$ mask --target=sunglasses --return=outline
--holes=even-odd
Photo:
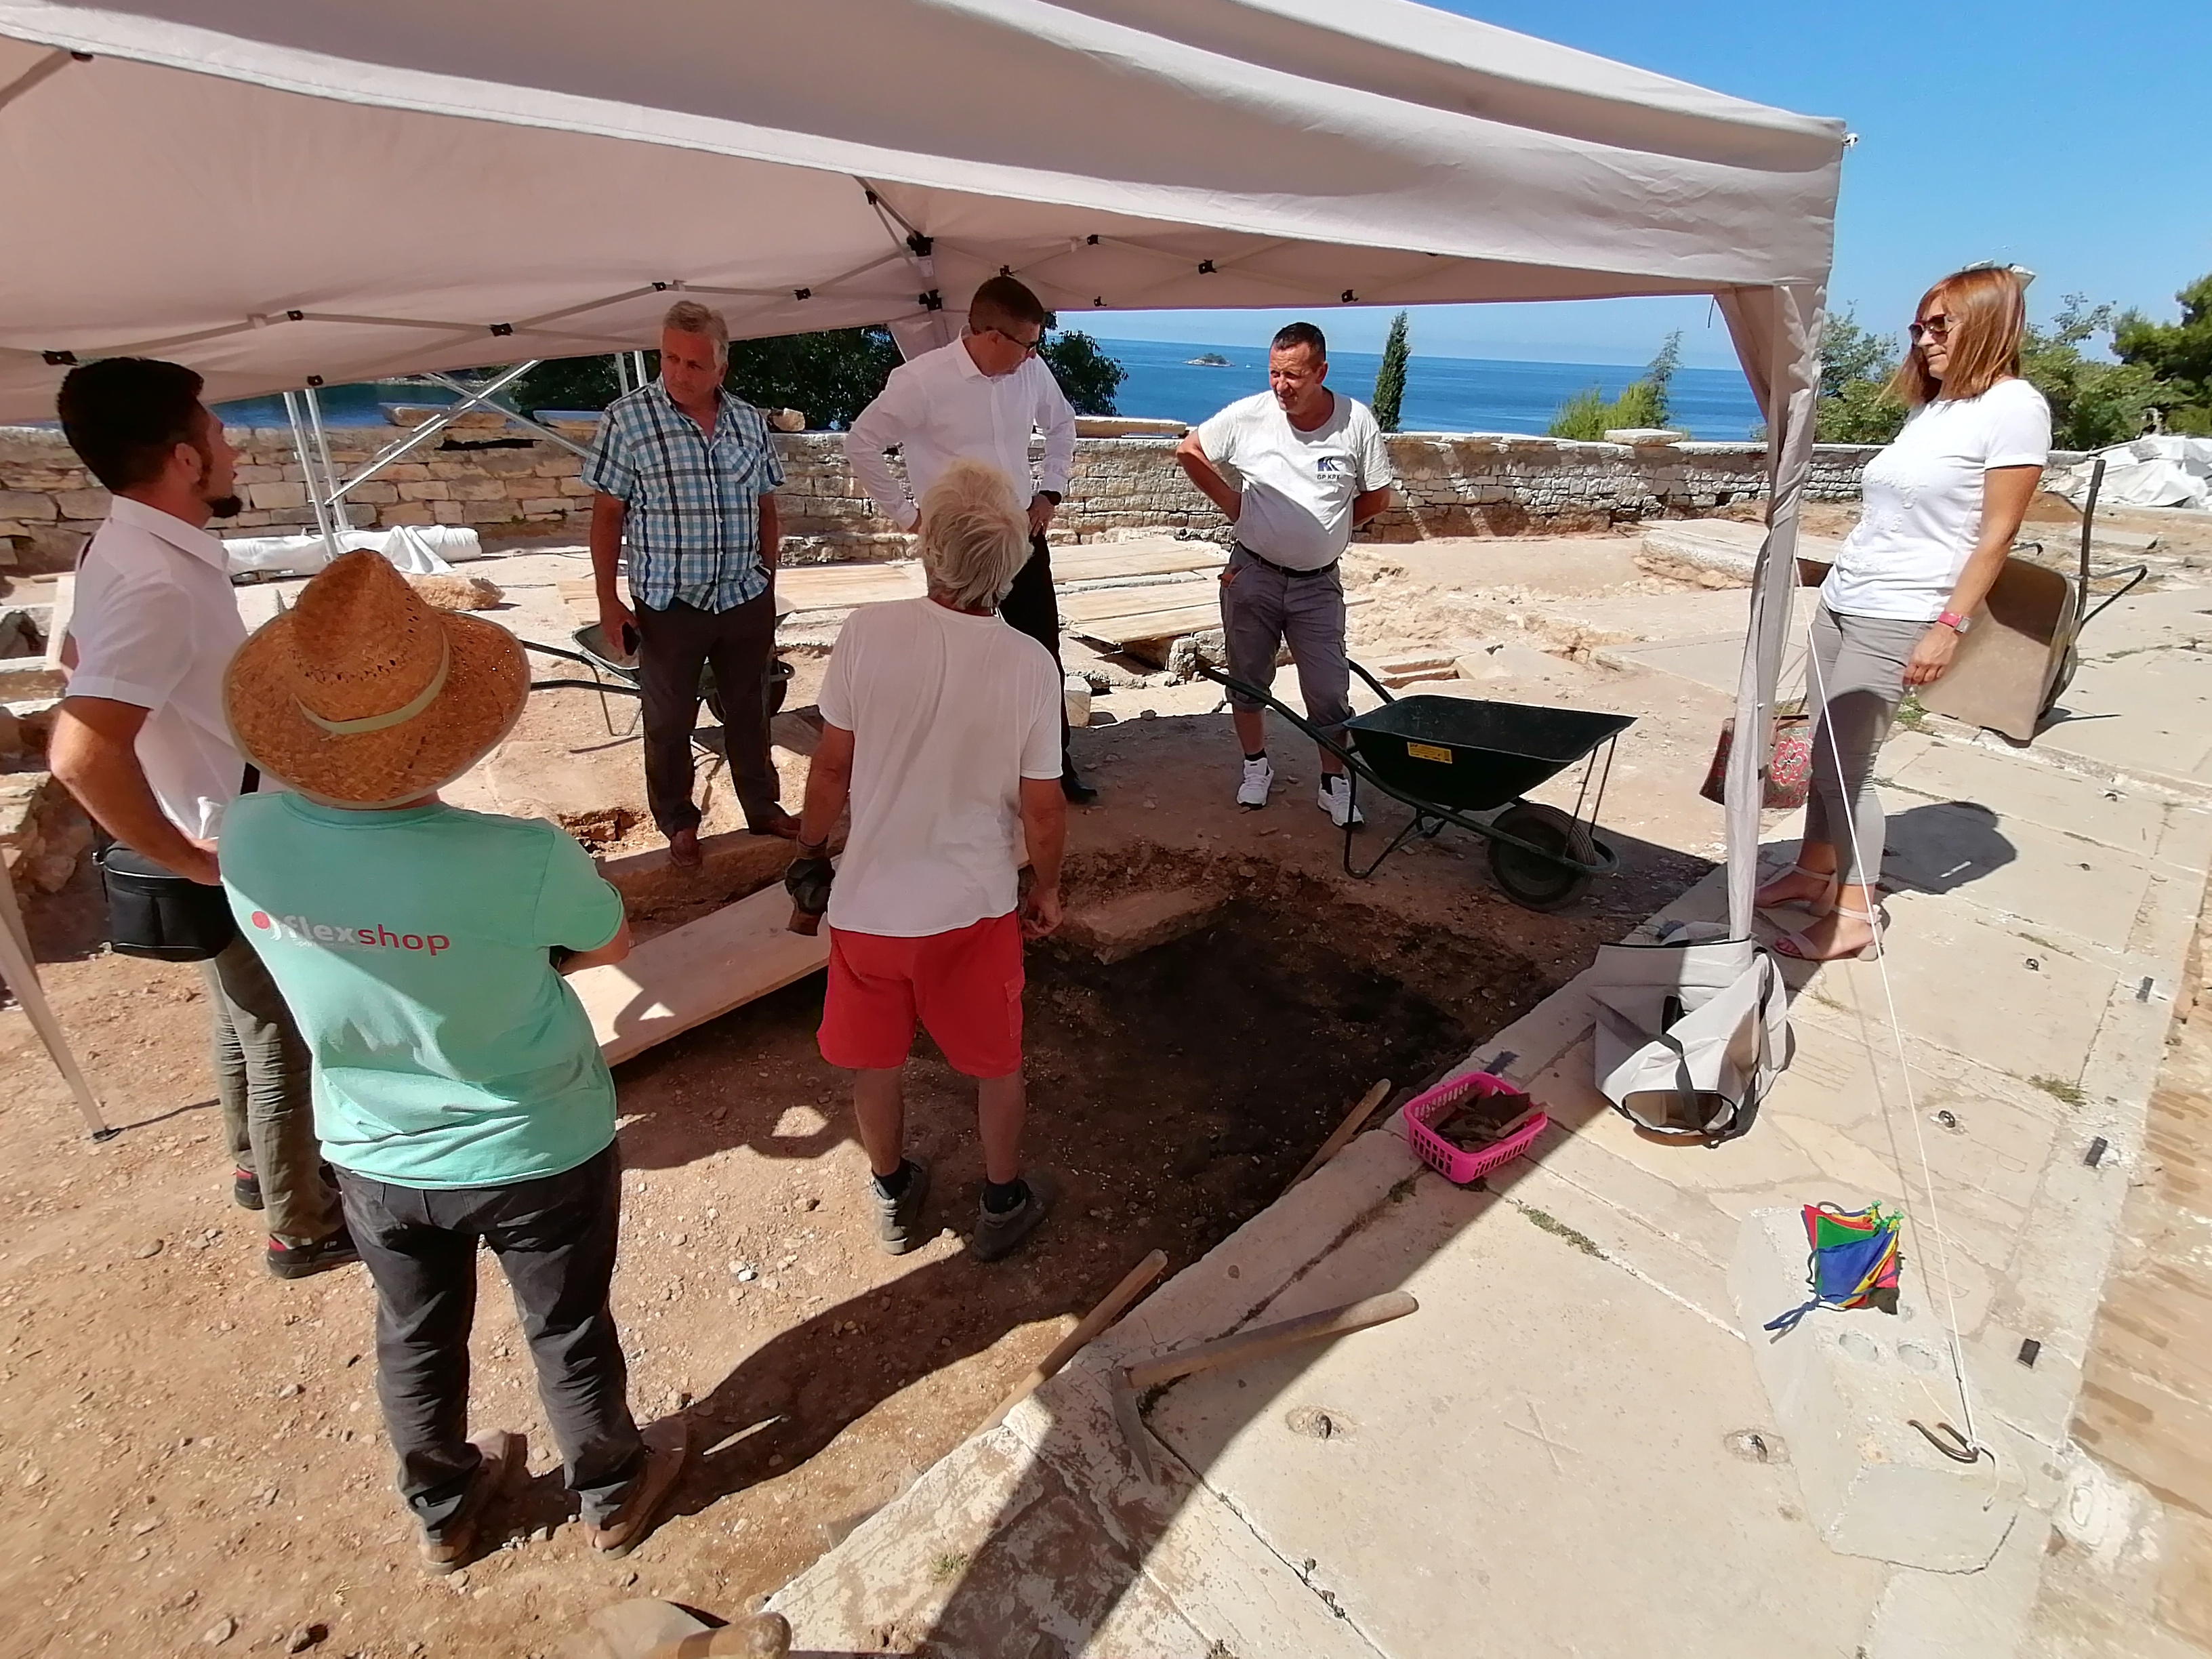
[[[1034,356],[1042,349],[1042,334],[1032,340],[1024,340],[996,327],[988,326],[982,331],[994,334],[1022,349],[1025,356]]]
[[[1924,337],[1941,341],[1948,339],[1952,322],[1946,314],[1939,313],[1921,320],[1917,320],[1909,325],[1908,333],[1914,343],[1919,343]]]

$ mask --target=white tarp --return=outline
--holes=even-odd
[[[2212,511],[2212,439],[2161,434],[2103,449],[2066,471],[2056,488],[2078,507],[2085,505],[2096,458],[2102,457],[2107,466],[2097,498],[2100,506],[2175,507]]]
[[[1717,295],[1769,422],[1775,504],[1740,699],[1738,731],[1763,732],[1788,612],[1796,508],[1808,465],[1815,342],[1831,254],[1844,126],[1738,100],[1401,0],[146,0],[120,7],[0,0],[0,419],[44,419],[70,359],[135,349],[192,364],[218,399],[380,375],[647,346],[676,289],[717,305],[741,336],[890,322],[905,343],[945,337],[977,281],[1006,269],[1074,324],[1091,308],[1321,307],[1693,293]],[[1730,781],[1731,927],[1748,931],[1759,744],[1740,743]]]
[[[434,525],[377,531],[355,528],[334,531],[331,536],[294,535],[226,538],[223,542],[228,568],[234,576],[248,574],[313,575],[340,554],[363,549],[379,553],[402,572],[410,574],[449,574],[452,559],[473,559],[482,556],[481,540],[474,528]]]

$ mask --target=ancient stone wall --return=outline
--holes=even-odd
[[[1364,532],[1376,540],[1586,531],[1628,521],[1707,513],[1764,495],[1763,452],[1756,445],[1692,443],[1639,447],[1504,435],[1402,434],[1388,440],[1401,485],[1401,503]],[[349,497],[352,523],[367,527],[440,524],[472,526],[486,534],[584,531],[589,507],[578,456],[558,444],[476,415],[355,487]],[[1180,472],[1169,436],[1083,438],[1057,532],[1079,541],[1142,530],[1225,535],[1225,521]],[[106,496],[88,477],[56,430],[0,428],[0,533],[24,568],[64,568],[106,510]],[[777,434],[787,479],[778,500],[796,557],[887,557],[906,545],[866,500],[845,463],[842,434]],[[233,429],[246,510],[225,530],[276,533],[313,526],[303,475],[285,429]],[[1817,448],[1810,494],[1816,500],[1854,500],[1870,448],[1835,446]],[[346,474],[405,434],[401,428],[333,428],[329,434],[335,465]],[[588,422],[556,422],[574,442],[589,444]]]

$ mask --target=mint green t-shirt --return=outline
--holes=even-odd
[[[222,872],[235,916],[282,991],[313,1057],[314,1118],[325,1157],[340,1168],[395,1184],[434,1188],[508,1184],[565,1172],[597,1155],[615,1136],[615,1088],[581,1004],[550,963],[550,947],[595,950],[612,939],[623,921],[623,902],[575,842],[550,823],[432,805],[369,812],[325,807],[289,793],[244,796],[228,811],[220,842]]]

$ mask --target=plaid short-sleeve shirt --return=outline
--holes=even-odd
[[[717,613],[759,597],[770,584],[759,552],[759,499],[783,483],[784,477],[764,421],[757,410],[723,390],[711,441],[654,380],[609,405],[581,477],[588,487],[626,503],[623,535],[632,599],[658,611],[678,601]]]

